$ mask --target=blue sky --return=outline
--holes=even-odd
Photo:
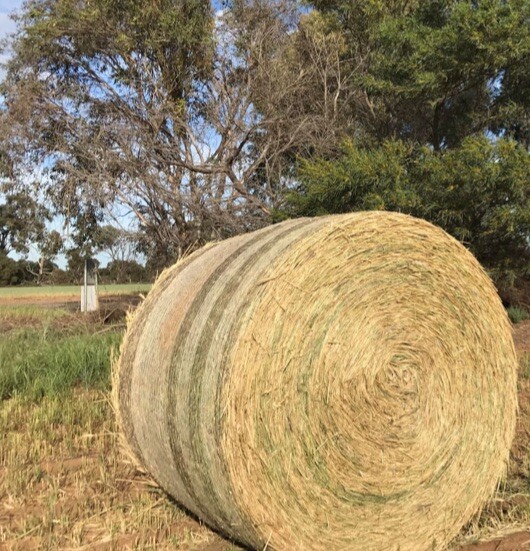
[[[22,0],[0,0],[0,35],[2,38],[8,33],[14,30],[14,26],[13,22],[9,18],[9,14],[16,10],[20,8],[22,4]]]
[[[5,38],[7,35],[15,30],[15,25],[13,21],[9,17],[12,12],[19,9],[24,1],[22,0],[0,0],[0,40]],[[6,55],[0,55],[0,63],[6,61]]]

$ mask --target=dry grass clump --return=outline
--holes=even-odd
[[[23,396],[4,401],[0,404],[0,550],[5,551],[54,550],[112,551],[117,550],[159,550],[206,551],[216,544],[219,551],[232,549],[228,544],[224,545],[217,536],[198,524],[172,505],[151,482],[139,474],[131,464],[124,460],[116,443],[116,428],[106,393],[91,391],[76,391],[70,396],[45,397],[36,404]]]
[[[439,550],[447,544],[493,494],[506,467],[515,424],[517,364],[509,321],[491,282],[471,253],[442,231],[425,222],[399,214],[376,212],[291,221],[202,249],[167,272],[148,297],[130,325],[116,374],[115,399],[125,437],[137,459],[167,492],[211,526],[252,548],[315,550]]]

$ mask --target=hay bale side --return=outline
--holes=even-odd
[[[441,549],[490,497],[504,471],[514,430],[516,407],[516,359],[509,322],[492,284],[474,257],[454,239],[426,222],[398,214],[373,212],[290,221],[202,249],[167,272],[154,288],[131,322],[117,369],[114,398],[126,439],[141,464],[167,492],[208,524],[252,548],[320,550]]]

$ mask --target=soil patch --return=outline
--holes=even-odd
[[[530,532],[526,531],[523,532],[515,533],[500,539],[496,539],[488,542],[481,542],[463,547],[462,546],[461,551],[521,551],[530,549]]]
[[[530,353],[530,320],[526,320],[519,323],[514,326],[514,340],[516,348],[519,354],[523,354]]]

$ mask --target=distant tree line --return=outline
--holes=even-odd
[[[39,280],[35,274],[35,270],[39,267],[38,263],[26,260],[15,260],[5,255],[0,254],[0,286],[69,285],[82,285],[83,275],[79,275],[80,270],[60,269],[56,263],[47,260],[44,265],[44,274]],[[157,274],[135,261],[119,262],[110,262],[103,268],[97,270],[99,284],[152,283]]]
[[[137,248],[138,244],[136,235],[115,226],[104,225],[98,228],[90,243],[80,247],[72,243],[68,247],[60,232],[46,228],[52,217],[50,211],[37,203],[31,196],[21,193],[7,195],[0,204],[0,286],[55,284],[80,284],[83,280],[85,259],[94,257],[97,253],[105,253],[110,260],[105,267],[98,267],[99,280],[103,283],[128,283],[151,282],[156,276],[156,270],[138,262]],[[66,253],[66,269],[60,269],[55,260],[60,253]],[[29,260],[30,248],[37,260]],[[16,253],[18,259],[13,258],[9,253]],[[97,266],[99,261],[95,259]]]
[[[440,225],[471,249],[502,285],[530,276],[530,70],[530,0],[307,0],[227,0],[216,13],[208,0],[90,0],[27,0],[16,18],[18,28],[9,47],[11,52],[1,87],[0,137],[6,197],[32,196],[38,208],[46,203],[49,217],[61,215],[71,229],[72,255],[96,252],[110,221],[125,216],[135,229],[126,240],[145,259],[152,274],[196,247],[290,217],[371,209],[397,210],[419,216]],[[47,245],[42,234],[30,236],[47,258],[53,251],[53,236]]]

